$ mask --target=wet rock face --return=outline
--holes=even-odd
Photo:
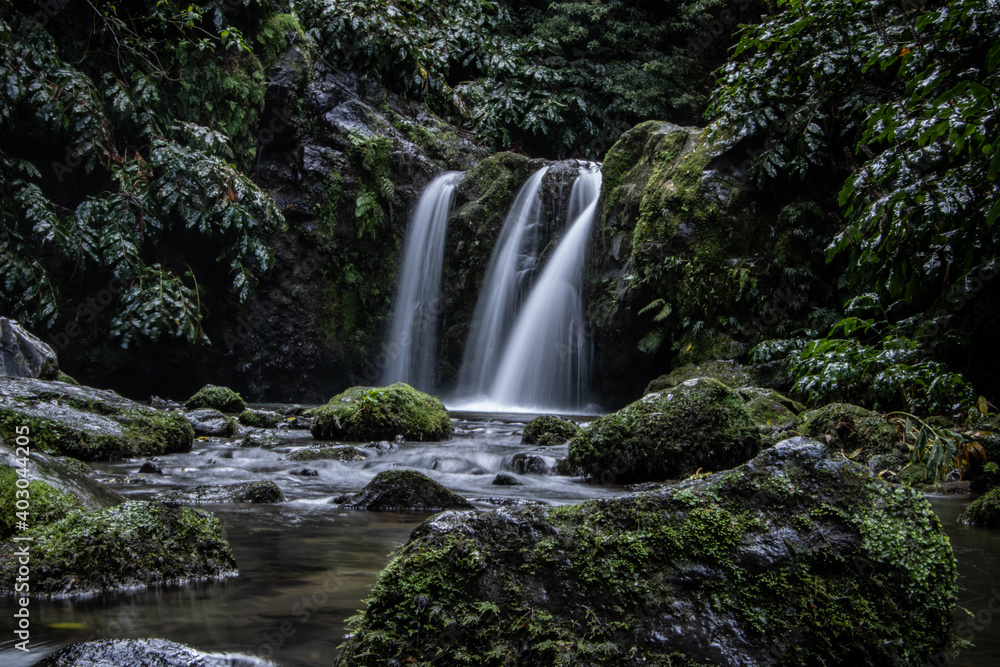
[[[534,507],[471,513],[444,512],[422,524],[379,577],[366,608],[337,665],[356,667],[409,661],[450,664],[470,655],[501,655],[512,664],[648,665],[705,664],[756,666],[786,664],[922,664],[947,641],[956,591],[956,568],[950,545],[928,503],[917,492],[885,484],[865,468],[836,457],[819,442],[798,438],[778,444],[736,469],[652,491],[558,508]]]
[[[403,383],[397,383],[387,387],[353,387],[331,399],[328,404],[316,410],[314,423],[310,430],[315,439],[361,441],[392,439],[399,435],[410,441],[440,441],[449,438],[453,431],[449,413],[438,399],[418,391]]]
[[[271,503],[282,502],[286,499],[279,487],[272,481],[260,481],[239,483],[228,485],[206,485],[173,490],[165,490],[156,494],[156,498],[161,500],[184,503]]]
[[[85,460],[108,460],[126,457],[157,455],[163,453],[189,451],[195,432],[183,417],[174,413],[159,411],[124,398],[116,393],[62,382],[49,382],[33,379],[0,377],[0,434],[8,443],[16,440],[18,428],[28,427],[33,449],[50,454],[71,456]]]
[[[339,497],[333,501],[347,507],[372,511],[419,510],[473,509],[472,505],[463,498],[421,473],[410,470],[388,470],[380,473],[360,492]]]
[[[32,568],[31,595],[75,595],[235,575],[236,563],[220,521],[206,512],[154,502],[129,501],[119,506],[88,513],[72,512],[58,521],[31,528],[18,536],[31,538],[28,549]],[[4,544],[0,556],[0,596],[13,595],[18,569],[18,557],[14,555],[14,545]]]
[[[230,437],[236,434],[238,429],[238,424],[236,420],[215,409],[209,408],[202,408],[183,414],[184,418],[190,423],[196,435],[210,437]]]
[[[562,444],[581,431],[580,427],[570,421],[554,416],[540,416],[530,421],[523,430],[521,444],[536,444],[542,446],[548,446]]]
[[[228,653],[224,654],[204,653],[185,645],[161,639],[144,638],[140,639],[107,639],[75,644],[63,648],[46,656],[35,665],[42,667],[137,667],[141,665],[151,667],[257,667],[266,667],[274,664],[252,656]]]
[[[650,394],[618,411],[596,420],[586,429],[569,441],[569,464],[605,482],[687,477],[701,469],[705,472],[728,469],[754,457],[761,448],[761,436],[752,421],[743,398],[730,388],[713,379],[701,378],[687,381],[668,391]]]
[[[0,376],[35,378],[46,380],[55,380],[59,372],[57,357],[51,347],[24,329],[18,322],[4,317],[0,317]]]

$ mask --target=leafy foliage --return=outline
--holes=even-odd
[[[259,278],[273,263],[269,234],[285,223],[273,201],[230,162],[246,156],[263,96],[260,65],[245,71],[242,64],[255,62],[239,29],[228,24],[220,9],[179,8],[169,2],[73,9],[102,27],[101,40],[65,40],[77,15],[56,16],[48,29],[15,10],[0,22],[0,47],[4,85],[0,90],[0,209],[0,267],[4,272],[0,309],[34,327],[52,327],[63,318],[90,321],[83,302],[111,281],[121,289],[104,322],[105,332],[124,347],[169,336],[194,343],[205,340],[201,323],[206,313],[194,268],[177,259],[172,247],[191,245],[215,254],[230,276],[232,296],[245,302]],[[157,40],[179,33],[183,37],[166,48]],[[209,100],[226,100],[223,108],[212,107]]]
[[[727,3],[723,0],[674,0],[653,5],[635,0],[586,3],[563,0],[504,1],[462,0],[447,3],[343,0],[309,0],[299,7],[304,23],[334,65],[366,72],[396,91],[424,100],[430,108],[474,129],[488,146],[507,147],[516,144],[558,156],[576,153],[598,158],[626,128],[650,117],[694,120],[707,99],[706,75],[712,63],[695,60],[685,50],[686,39],[704,29]],[[750,2],[742,2],[740,10],[749,13]]]

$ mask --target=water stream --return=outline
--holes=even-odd
[[[242,449],[234,438],[199,441],[192,452],[159,457],[164,475],[144,475],[145,484],[120,484],[115,487],[132,499],[150,499],[158,490],[268,478],[279,485],[288,500],[275,505],[201,504],[223,521],[240,569],[238,578],[76,599],[36,600],[32,601],[32,651],[26,654],[13,648],[14,639],[0,640],[0,664],[10,667],[28,667],[48,652],[70,643],[108,637],[163,637],[208,651],[258,654],[287,667],[329,667],[347,630],[346,620],[362,607],[362,599],[391,554],[428,515],[398,512],[381,513],[343,510],[329,501],[339,494],[359,489],[379,471],[402,465],[418,469],[486,509],[514,500],[561,504],[621,494],[622,488],[587,485],[576,479],[540,473],[566,452],[566,447],[539,449],[519,444],[525,415],[455,415],[456,435],[451,441],[435,444],[396,443],[389,449],[363,448],[366,460],[347,463],[324,461],[292,462],[287,454],[315,443],[306,431],[279,431],[281,443],[272,449]],[[957,667],[993,666],[1000,643],[1000,618],[988,610],[994,591],[1000,588],[1000,531],[968,528],[955,522],[969,498],[931,497],[931,501],[951,538],[959,564],[961,604],[985,621],[975,633],[975,648],[966,650],[951,664]],[[135,480],[139,462],[94,465],[105,480]],[[491,481],[500,470],[514,474],[526,485],[519,487],[492,486]],[[315,469],[317,476],[299,476],[303,468]]]

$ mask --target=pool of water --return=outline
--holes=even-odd
[[[465,415],[455,419],[456,435],[449,443],[392,444],[392,448],[364,449],[365,460],[353,462],[319,461],[297,462],[286,460],[289,453],[315,443],[307,431],[281,431],[281,444],[271,449],[242,448],[232,439],[199,440],[190,453],[158,457],[164,475],[142,475],[145,484],[120,484],[115,487],[130,498],[148,499],[161,490],[196,485],[267,479],[277,482],[287,499],[276,505],[201,504],[224,522],[240,571],[238,578],[69,600],[37,600],[32,603],[32,652],[25,654],[13,648],[14,640],[0,642],[0,665],[28,667],[52,650],[71,643],[105,637],[163,637],[207,651],[255,654],[285,666],[330,666],[347,631],[347,620],[363,606],[362,600],[393,552],[428,515],[418,513],[349,511],[330,503],[336,496],[359,489],[380,471],[400,466],[418,469],[486,510],[513,498],[557,505],[616,495],[623,489],[585,484],[576,479],[544,474],[519,474],[519,456],[535,456],[534,465],[544,470],[566,453],[566,446],[541,450],[519,444],[525,416]],[[933,496],[932,503],[952,541],[960,565],[960,604],[980,617],[974,625],[960,626],[966,637],[972,631],[976,646],[963,652],[951,665],[970,667],[993,665],[1000,645],[1000,616],[995,623],[988,602],[996,595],[995,609],[1000,609],[1000,532],[959,526],[955,521],[969,499]],[[105,480],[135,479],[141,461],[94,465]],[[491,485],[496,472],[515,472],[525,486],[509,487]],[[304,467],[316,470],[317,476],[297,476]]]

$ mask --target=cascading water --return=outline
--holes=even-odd
[[[382,376],[382,383],[405,382],[423,391],[433,391],[437,343],[438,304],[440,297],[446,229],[455,191],[464,174],[457,172],[448,172],[438,177],[430,183],[423,193],[409,223],[404,249],[404,259],[397,291],[388,347],[389,363]]]
[[[526,281],[537,263],[537,229],[541,223],[542,207],[540,193],[542,179],[547,171],[547,167],[534,173],[521,189],[505,220],[489,263],[474,314],[460,369],[457,394],[465,400],[483,396],[493,382],[497,367],[520,304]]]
[[[596,212],[602,178],[598,165],[583,169],[572,189],[569,214],[578,213],[539,277],[513,328],[488,395],[488,402],[506,409],[529,409],[537,411],[571,411],[581,409],[587,401],[589,386],[589,351],[586,339],[586,324],[582,294],[583,273],[587,245]]]

